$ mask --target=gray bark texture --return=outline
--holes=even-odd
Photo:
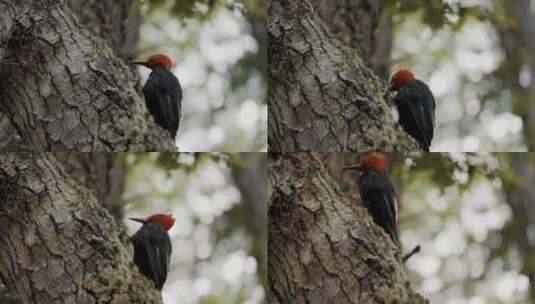
[[[133,262],[128,237],[108,212],[99,205],[92,192],[67,175],[53,154],[29,154],[5,153],[0,156],[0,303],[161,303],[160,295],[151,282],[138,272]]]
[[[374,224],[366,209],[350,201],[339,189],[336,183],[329,174],[317,154],[302,153],[272,154],[268,171],[268,284],[268,303],[425,303],[425,299],[412,290],[403,269],[399,251],[380,227]]]
[[[378,149],[389,151],[410,151],[419,149],[415,140],[403,131],[401,127],[395,120],[390,109],[385,101],[386,84],[372,72],[358,55],[358,51],[349,47],[338,38],[341,34],[332,34],[307,0],[269,0],[268,5],[268,36],[269,40],[268,55],[268,93],[269,123],[268,140],[270,151],[277,152],[310,151],[335,152],[342,151],[360,151]],[[366,18],[360,18],[359,21],[368,22]],[[371,13],[376,14],[372,8]]]
[[[139,30],[141,22],[141,17],[139,13],[138,6],[134,4],[135,0],[116,0],[112,1],[92,0],[69,0],[68,3],[77,16],[81,24],[87,29],[107,42],[109,47],[122,59],[133,59],[136,55],[136,49],[139,36]]]
[[[374,73],[383,79],[388,78],[388,72],[393,39],[392,30],[392,23],[388,20],[381,21],[383,12],[385,5],[385,1],[367,0],[309,0],[313,5],[315,10],[323,23],[334,36],[350,47],[357,51],[359,56],[366,65],[373,70]]]
[[[105,153],[57,152],[55,155],[56,159],[61,163],[66,173],[72,178],[88,189],[92,191],[99,204],[105,208],[114,216],[118,223],[122,222],[125,201],[122,198],[126,182],[126,164],[124,154]]]
[[[33,151],[66,150],[89,151],[175,151],[174,142],[165,131],[156,125],[146,110],[143,99],[135,91],[136,77],[101,38],[88,31],[80,22],[67,1],[48,1],[42,0],[28,1],[0,0],[0,76],[3,80],[0,84],[0,109],[9,119],[21,139],[17,145],[9,145],[3,150]],[[104,20],[94,32],[101,34],[107,30],[108,23]],[[116,39],[106,36],[113,44]],[[91,20],[83,15],[81,20]],[[97,2],[89,0],[88,5]],[[120,5],[127,5],[123,0]],[[115,11],[109,9],[113,16]]]

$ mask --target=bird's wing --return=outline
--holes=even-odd
[[[154,278],[156,287],[160,289],[165,280],[162,280],[163,275],[164,276],[167,269],[161,267],[162,261],[162,248],[157,244],[151,241],[146,245],[146,249],[148,260],[150,265],[150,269],[152,272],[152,277]]]
[[[168,92],[167,97],[167,112],[166,110],[169,130],[171,130],[172,135],[173,139],[175,137],[179,128],[181,112],[181,91],[180,87],[178,87]]]
[[[160,105],[159,99],[161,98],[159,93],[159,89],[157,85],[157,81],[152,75],[149,77],[143,88],[143,92],[145,97],[145,103],[150,114],[153,116],[156,123],[161,124],[164,118]]]
[[[359,178],[359,189],[364,202],[367,204],[367,208],[370,209],[380,210],[380,213],[386,216],[388,218],[381,218],[379,223],[392,238],[395,243],[399,246],[399,242],[396,231],[397,213],[397,208],[395,198],[395,192],[391,183],[387,177],[375,172],[367,172]]]
[[[428,105],[428,109],[426,111],[427,122],[429,127],[428,132],[429,144],[430,144],[433,138],[434,130],[436,128],[435,111],[436,103],[433,95],[430,90],[428,90],[428,94],[431,101],[431,104]]]
[[[145,234],[146,244],[146,252],[154,281],[157,288],[161,289],[166,280],[169,267],[170,257],[169,249],[171,246],[170,238],[163,228],[158,223],[146,228],[149,228]]]
[[[179,125],[182,93],[180,85],[175,75],[169,71],[159,69],[157,70],[153,70],[145,86],[153,88],[156,95],[157,105],[154,106],[158,108],[156,112],[159,119],[158,123],[163,126],[170,132],[172,137],[175,138]]]
[[[431,139],[429,137],[429,132],[432,131],[432,123],[430,123],[428,115],[426,115],[424,107],[420,104],[411,102],[407,102],[406,105],[409,111],[406,112],[411,115],[410,119],[413,120],[417,128],[417,130],[426,146],[429,147],[431,143]]]
[[[392,236],[397,246],[399,242],[397,235],[395,224],[397,220],[397,211],[396,213],[397,206],[395,206],[396,203],[395,198],[392,197],[390,201],[386,195],[383,195],[382,198],[383,202],[383,206],[385,206],[386,213],[388,214],[389,219],[388,223],[394,225],[387,225],[389,232]]]
[[[164,242],[165,253],[166,257],[165,262],[166,260],[166,265],[163,265],[167,268],[165,268],[169,273],[170,269],[170,265],[171,265],[170,261],[172,252],[172,248],[171,241],[169,237],[170,236],[166,234],[166,238]]]
[[[418,80],[414,80],[398,91],[394,99],[398,106],[398,110],[400,113],[400,122],[408,133],[422,143],[424,149],[428,149],[431,143],[433,137],[435,121],[434,113],[435,107],[435,103],[433,95],[426,84]]]

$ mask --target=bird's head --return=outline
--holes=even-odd
[[[415,79],[415,75],[408,69],[404,68],[401,68],[393,75],[390,82],[390,86],[389,90],[392,91],[396,91],[398,90],[404,85],[410,81]]]
[[[376,171],[383,174],[386,172],[386,161],[383,155],[377,152],[369,152],[359,158],[359,163],[358,170],[363,171],[375,170]]]
[[[167,70],[170,70],[174,65],[174,63],[171,57],[166,54],[156,54],[149,57],[148,57],[146,61],[133,61],[129,63],[135,64],[142,65],[148,68],[153,69],[157,67],[161,67]]]
[[[172,215],[173,214],[155,214],[151,216],[146,218],[130,218],[130,221],[131,220],[145,224],[156,222],[160,224],[164,229],[165,231],[169,231],[173,226],[175,222],[175,220]]]
[[[360,157],[358,166],[347,166],[343,169],[355,169],[359,171],[369,171],[373,170],[378,172],[382,174],[386,174],[386,161],[383,155],[377,152],[369,152]]]

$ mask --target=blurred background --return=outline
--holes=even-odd
[[[529,0],[387,0],[382,21],[393,30],[393,43],[389,66],[392,72],[401,66],[411,68],[417,77],[429,85],[435,96],[437,103],[436,118],[437,126],[431,150],[448,152],[453,151],[465,152],[476,151],[518,151],[535,150],[535,32],[535,1]]]
[[[170,274],[162,292],[164,303],[171,304],[204,303],[208,304],[229,303],[263,303],[265,297],[263,285],[267,277],[267,247],[265,196],[266,155],[262,153],[219,154],[191,153],[170,154],[165,153],[127,153],[116,156],[116,162],[126,164],[126,182],[123,195],[124,205],[123,222],[126,226],[128,235],[133,235],[140,227],[139,223],[127,220],[131,217],[144,217],[156,213],[173,213],[176,220],[174,227],[169,231],[173,246]]]
[[[413,287],[434,303],[468,303],[472,304],[487,303],[535,303],[535,189],[535,153],[453,154],[427,153],[420,156],[408,157],[397,154],[390,155],[393,161],[390,171],[390,175],[398,191],[400,208],[399,229],[404,252],[408,252],[417,245],[421,245],[422,250],[407,261],[406,266]]]
[[[155,53],[168,53],[175,61],[176,65],[172,72],[179,78],[184,92],[182,103],[182,119],[176,142],[181,151],[227,151],[234,152],[267,150],[267,119],[266,90],[267,39],[265,25],[265,5],[263,1],[235,0],[216,1],[210,0],[138,0],[131,9],[135,11],[140,10],[141,14],[140,38],[137,47],[137,55],[141,60]],[[143,84],[150,72],[147,68],[138,68]]]

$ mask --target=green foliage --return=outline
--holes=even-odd
[[[137,0],[136,4],[146,8],[148,13],[149,13],[155,10],[164,9],[179,19],[193,18],[203,20],[209,20],[217,10],[223,8],[231,10],[242,10],[249,7],[254,8],[254,0],[253,2],[246,0],[235,0],[237,1],[229,0]]]
[[[484,8],[477,6],[468,6],[461,4],[461,1],[453,3],[451,1],[427,0],[388,0],[385,10],[385,18],[397,17],[397,20],[402,21],[404,15],[416,13],[420,15],[423,22],[435,31],[445,26],[449,26],[455,30],[461,29],[465,22],[471,18],[477,19],[481,21],[488,21],[496,25],[509,26],[514,26],[515,21],[503,15],[499,15],[495,12],[491,12]]]
[[[408,184],[414,180],[423,178],[443,192],[445,188],[456,185],[463,191],[469,188],[478,177],[484,176],[490,178],[495,178],[498,174],[497,168],[492,156],[488,154],[467,153],[463,153],[461,158],[453,156],[457,156],[461,154],[435,153],[424,153],[414,156],[395,155],[391,170],[391,174],[394,179],[402,181]],[[466,174],[466,179],[459,179],[460,174]],[[410,163],[409,167],[406,163]]]
[[[194,172],[207,161],[221,162],[226,163],[228,160],[228,155],[221,153],[206,153],[202,152],[188,153],[187,152],[173,153],[147,152],[149,153],[131,153],[119,154],[118,157],[127,157],[127,160],[130,165],[137,165],[148,162],[152,162],[156,167],[165,171],[168,176],[173,170],[181,170],[189,174]]]

